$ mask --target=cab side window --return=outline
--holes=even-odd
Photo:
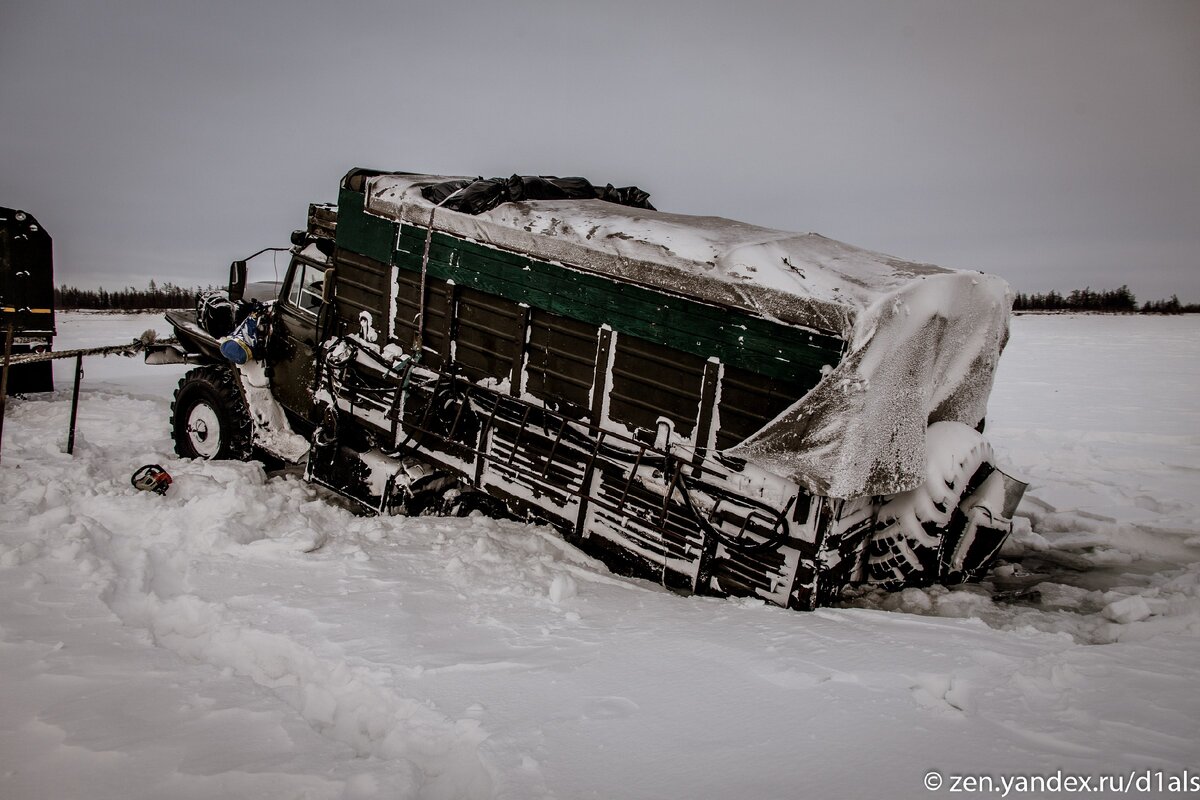
[[[288,304],[307,314],[315,316],[321,303],[322,298],[324,271],[320,268],[302,261],[296,260],[286,297]]]

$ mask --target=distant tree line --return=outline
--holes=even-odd
[[[1154,301],[1149,301],[1143,304],[1141,311],[1145,313],[1171,314],[1190,313],[1200,313],[1200,304],[1191,303],[1187,304],[1181,303],[1175,294],[1171,298]]]
[[[1082,311],[1116,313],[1156,313],[1163,314],[1200,313],[1200,304],[1182,304],[1174,294],[1170,299],[1149,301],[1139,306],[1135,296],[1126,284],[1114,290],[1092,291],[1090,287],[1073,290],[1065,295],[1053,290],[1044,294],[1036,293],[1017,293],[1013,307],[1015,311]]]
[[[169,282],[159,285],[152,279],[144,290],[131,287],[110,291],[103,288],[93,289],[81,289],[64,285],[55,289],[55,308],[62,310],[87,309],[108,310],[129,310],[183,308],[195,306],[198,295],[204,290],[200,288],[183,288]]]
[[[1014,311],[1081,311],[1119,313],[1152,313],[1165,314],[1200,313],[1200,304],[1184,304],[1173,294],[1171,298],[1145,302],[1139,306],[1134,293],[1125,285],[1113,290],[1094,291],[1089,288],[1073,290],[1064,295],[1055,290],[1044,293],[1017,293],[1013,307]],[[63,310],[86,309],[109,310],[127,310],[185,308],[194,306],[200,293],[207,290],[199,287],[188,288],[177,286],[169,282],[159,285],[152,279],[144,290],[131,287],[110,291],[103,288],[83,289],[63,285],[54,289],[55,308]]]

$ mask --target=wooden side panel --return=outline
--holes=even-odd
[[[514,351],[523,343],[523,333],[520,328],[522,313],[519,305],[503,298],[473,289],[461,288],[458,301],[457,332],[455,343],[455,360],[469,380],[475,381],[487,378],[503,379],[511,377]]]
[[[618,336],[609,397],[609,418],[647,433],[646,440],[652,441],[659,417],[666,417],[673,422],[676,433],[686,438],[692,435],[698,416],[705,364],[702,358],[631,336]]]
[[[786,381],[766,377],[736,366],[726,365],[721,388],[721,397],[719,405],[719,426],[716,439],[717,450],[724,450],[737,444],[756,432],[798,400],[807,389],[802,383]]]
[[[448,347],[449,332],[453,321],[449,303],[453,288],[442,279],[428,278],[426,284],[426,300],[423,333],[424,351],[421,364],[431,369],[439,369],[443,366]],[[396,277],[394,333],[395,341],[407,351],[411,350],[415,337],[419,310],[420,274],[398,269]]]
[[[838,362],[843,344],[841,340],[815,331],[784,325],[730,309],[704,303],[548,263],[435,232],[431,242],[428,274],[505,298],[511,301],[595,325],[608,324],[614,330],[705,358],[712,356],[758,373],[800,383],[810,388],[820,380],[822,366]],[[400,230],[393,262],[400,268],[420,272],[426,230],[407,225]]]
[[[390,294],[390,267],[386,264],[354,252],[341,249],[334,255],[337,272],[337,284],[335,310],[339,322],[338,329],[340,333],[355,333],[359,331],[360,314],[365,311],[371,314],[374,327],[382,334],[386,334],[387,327],[386,320],[388,298]]]
[[[580,419],[588,414],[595,369],[598,326],[536,309],[531,315],[528,351],[525,367],[525,391],[542,401],[549,407],[574,419]]]

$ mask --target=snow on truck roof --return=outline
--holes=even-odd
[[[561,199],[506,202],[480,214],[466,214],[440,207],[434,214],[434,228],[500,247],[682,293],[706,301],[738,307],[769,318],[847,336],[858,314],[882,297],[924,277],[957,272],[929,264],[911,262],[855,247],[817,234],[781,231],[714,216],[693,216],[632,207],[598,199]],[[422,192],[434,184],[472,179],[430,175],[386,174],[367,179],[365,208],[371,214],[426,227],[433,204]]]
[[[719,217],[679,215],[593,199],[509,201],[476,215],[434,206],[421,190],[441,182],[472,179],[410,174],[372,174],[365,182],[366,213],[425,228],[433,215],[434,229],[505,249],[747,311],[784,323],[833,333],[846,340],[846,352],[816,386],[772,422],[729,452],[751,458],[772,472],[800,482],[816,493],[837,497],[894,494],[925,482],[927,424],[950,419],[975,427],[985,415],[998,358],[1006,340],[1012,295],[1006,282],[998,277],[900,260],[820,236],[775,230]]]

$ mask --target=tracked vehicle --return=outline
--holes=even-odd
[[[834,602],[846,585],[873,584],[890,588],[971,580],[984,574],[1007,534],[1024,486],[998,470],[980,432],[996,363],[1006,338],[1012,295],[1000,278],[902,261],[811,234],[793,234],[724,219],[659,213],[636,188],[596,187],[582,179],[513,178],[485,180],[355,169],[344,176],[336,205],[310,205],[307,227],[293,233],[290,267],[275,303],[245,301],[246,263],[234,262],[227,294],[205,298],[197,312],[168,312],[180,344],[148,352],[148,361],[197,364],[176,390],[171,423],[180,456],[251,459],[257,451],[304,464],[306,477],[377,513],[506,513],[544,522],[618,571],[691,593],[752,596],[800,610]]]
[[[56,331],[54,305],[53,264],[53,244],[51,236],[32,214],[21,209],[0,208],[0,337],[7,341],[11,330],[11,342],[0,343],[14,356],[51,349]],[[10,367],[6,385],[7,392],[18,393],[52,391],[53,379],[50,362],[45,362]]]

